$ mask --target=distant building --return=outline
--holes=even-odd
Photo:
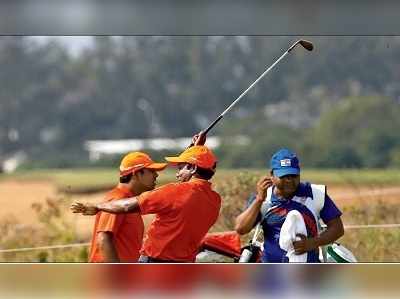
[[[97,161],[103,157],[109,155],[124,154],[130,151],[139,151],[147,149],[159,151],[162,150],[182,150],[188,146],[191,141],[191,137],[184,138],[163,138],[141,139],[131,139],[109,140],[89,140],[84,143],[84,147],[89,153],[89,157],[90,161]],[[217,148],[220,144],[220,138],[218,137],[212,136],[207,138],[207,146],[213,149]]]
[[[13,172],[24,162],[25,162],[27,157],[25,153],[21,151],[17,152],[12,155],[2,159],[0,167],[0,172],[8,173],[12,173]]]

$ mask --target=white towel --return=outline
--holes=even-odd
[[[307,262],[307,253],[302,254],[300,255],[296,255],[294,250],[293,243],[295,241],[300,240],[300,237],[296,237],[296,234],[302,234],[307,236],[307,233],[305,223],[303,217],[300,212],[296,210],[292,210],[287,214],[286,219],[283,224],[281,230],[279,242],[280,247],[287,252],[286,256],[289,258],[289,263],[303,263]]]

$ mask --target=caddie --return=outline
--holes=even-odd
[[[203,238],[218,218],[221,205],[221,196],[212,189],[210,180],[215,173],[217,160],[212,151],[204,145],[196,145],[188,148],[176,157],[165,157],[170,165],[177,166],[177,177],[180,182],[167,184],[152,191],[146,192],[138,196],[132,196],[128,198],[94,205],[90,204],[74,203],[71,207],[73,212],[88,215],[93,215],[101,211],[118,214],[125,213],[157,214],[146,235],[139,262],[194,262]]]
[[[89,262],[137,262],[139,257],[139,252],[142,246],[144,227],[142,217],[139,213],[121,214],[118,215],[105,212],[101,212],[96,215],[91,243],[91,248],[89,256]],[[105,201],[110,202],[123,198],[139,195],[146,191],[153,190],[156,184],[157,172],[165,169],[168,163],[155,163],[147,154],[140,152],[131,152],[124,156],[120,164],[119,182],[116,187],[106,194]]]
[[[282,249],[279,244],[281,229],[288,213],[293,210],[300,212],[305,224],[307,235],[298,235],[300,240],[293,240],[294,254],[299,255],[307,253],[306,262],[319,262],[319,247],[333,243],[344,234],[344,230],[340,211],[326,192],[326,186],[311,184],[307,182],[300,182],[300,167],[298,158],[295,153],[284,148],[275,153],[270,160],[270,176],[262,177],[257,184],[257,192],[250,197],[248,207],[236,219],[235,230],[240,234],[249,233],[257,224],[261,223],[264,235],[264,248],[262,262],[288,262],[287,252]],[[320,219],[326,224],[327,228],[321,232],[320,227]]]

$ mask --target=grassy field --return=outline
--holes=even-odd
[[[117,181],[118,173],[115,169],[105,168],[94,168],[90,169],[73,169],[67,170],[45,169],[18,172],[11,174],[0,174],[0,180],[13,179],[21,181],[44,180],[53,182],[62,192],[80,193],[107,189],[115,185]],[[309,181],[322,184],[340,186],[344,185],[349,186],[386,186],[399,185],[400,181],[400,170],[390,169],[389,170],[383,169],[344,170],[330,169],[324,170],[304,169],[301,175],[303,181]],[[248,174],[252,176],[259,176],[267,174],[268,170],[258,169],[219,169],[216,174],[213,180],[216,183],[227,180],[242,173]],[[161,172],[158,181],[160,185],[175,180],[175,169],[168,169],[165,171]]]
[[[30,202],[25,211],[33,211],[39,226],[28,225],[14,218],[1,218],[0,223],[0,248],[4,249],[87,242],[88,238],[78,232],[82,225],[90,231],[92,225],[88,222],[78,224],[69,211],[68,206],[74,199],[87,200],[101,200],[104,191],[116,185],[118,172],[113,169],[92,169],[50,170],[45,169],[0,175],[0,197],[9,196],[10,182],[18,187],[13,191],[19,200],[14,203],[10,200],[6,200],[9,207],[23,204],[17,194],[20,186],[21,190],[28,188],[28,200],[39,186],[29,183],[33,181],[57,187],[56,191],[50,196]],[[343,220],[345,224],[379,224],[400,222],[400,170],[315,170],[307,169],[302,172],[302,180],[326,184],[334,195],[335,202],[339,204],[343,212]],[[261,175],[265,174],[266,170],[242,169],[234,170],[220,169],[213,180],[215,188],[223,197],[223,204],[219,219],[211,231],[224,231],[233,229],[235,217],[242,211],[249,194],[254,191],[256,182]],[[339,241],[355,253],[360,262],[395,262],[400,260],[398,249],[400,245],[400,229],[386,229],[349,230]],[[0,261],[29,262],[35,261],[72,262],[86,262],[87,248],[81,248],[47,250],[31,252],[0,254]],[[175,174],[173,168],[159,174],[158,185],[175,180]],[[245,242],[249,235],[243,238]]]

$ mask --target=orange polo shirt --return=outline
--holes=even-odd
[[[103,256],[98,246],[97,242],[98,232],[111,232],[113,236],[114,245],[118,254],[118,256],[121,262],[137,262],[140,254],[139,252],[142,245],[142,242],[144,230],[144,224],[141,216],[139,213],[117,214],[113,214],[104,212],[100,212],[96,214],[91,246],[91,250],[89,256],[89,262],[104,262]],[[106,201],[115,200],[125,198],[132,197],[133,193],[127,188],[123,187],[117,187],[106,194]]]
[[[218,217],[221,205],[221,199],[218,193],[212,190],[210,182],[200,179],[192,179],[188,182],[180,183],[171,183],[151,191],[143,193],[138,197],[139,206],[142,214],[156,214],[155,218],[151,224],[144,242],[142,250],[142,254],[158,259],[187,262],[194,262],[202,240],[211,227],[216,221]]]

